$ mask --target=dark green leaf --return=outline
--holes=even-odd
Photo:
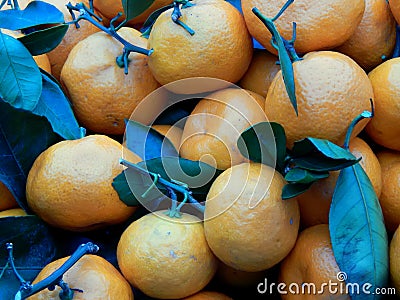
[[[370,291],[374,291],[376,287],[386,287],[388,283],[388,240],[380,204],[369,179],[362,167],[358,163],[350,167],[341,170],[336,184],[329,215],[329,226],[332,245],[335,258],[341,271],[347,273],[347,282],[352,283],[357,283],[361,286],[366,283],[372,284]],[[365,295],[362,293],[358,295],[352,295],[352,299],[365,299]],[[382,299],[377,295],[370,295],[369,299]]]
[[[169,139],[165,137],[150,127],[131,120],[127,121],[125,137],[126,141],[126,145],[128,149],[135,153],[139,156],[144,160],[160,157],[171,156],[178,156],[177,151]]]
[[[315,172],[299,168],[292,168],[285,176],[285,180],[291,183],[305,183],[303,184],[311,183],[320,179],[326,178],[329,176],[329,172]]]
[[[309,189],[311,187],[312,183],[313,182],[309,183],[289,183],[284,186],[282,190],[282,199],[285,200],[296,197],[297,196],[303,193]]]
[[[13,243],[13,253],[15,260],[15,266],[25,280],[32,281],[44,266],[51,262],[55,258],[56,248],[53,238],[47,226],[36,216],[22,216],[18,217],[8,217],[0,219],[0,272],[6,264],[8,256],[6,249],[6,243],[10,242]],[[4,274],[0,279],[0,299],[13,299],[19,288],[20,283],[10,269],[7,269]]]
[[[57,47],[62,40],[67,31],[69,26],[65,24],[60,24],[62,25],[55,26],[41,30],[38,30],[17,39],[22,42],[32,55],[38,55],[46,53],[52,50]]]
[[[122,3],[127,22],[128,21],[140,15],[145,11],[153,4],[154,0],[122,0]]]
[[[54,133],[49,123],[45,118],[37,116],[28,112],[11,107],[10,105],[0,100],[0,158],[2,162],[0,165],[0,179],[10,190],[20,206],[26,210],[27,208],[25,197],[25,186],[28,173],[34,161],[39,154],[53,144],[59,141],[59,136]]]
[[[359,161],[359,159],[355,158],[350,152],[327,140],[312,138],[307,138],[295,142],[292,151],[292,162],[298,167],[309,170],[316,171],[332,171],[341,169],[352,165]]]
[[[0,28],[5,28],[11,30],[18,30],[45,24],[51,24],[64,23],[64,17],[63,13],[54,6],[48,3],[41,1],[31,1],[24,10],[9,9],[0,11]]]
[[[144,23],[141,29],[142,34],[143,32],[142,36],[146,38],[149,38],[150,33],[155,22],[158,17],[165,11],[171,8],[173,8],[173,4],[172,4],[165,6],[158,9],[151,13]]]
[[[85,135],[85,129],[80,127],[79,126],[66,96],[59,86],[42,70],[42,77],[43,87],[41,96],[38,104],[32,112],[37,115],[46,117],[52,126],[54,132],[55,132],[65,139],[78,139]]]
[[[277,123],[262,122],[254,125],[246,129],[241,135],[237,142],[238,147],[242,155],[250,160],[268,165],[275,168],[275,165],[280,172],[283,169],[286,152],[286,140],[285,133],[281,125]]]
[[[21,108],[27,110],[33,110],[38,103],[42,88],[42,84],[40,72],[38,67],[32,56],[22,43],[14,38],[0,32],[0,98],[17,108]]]

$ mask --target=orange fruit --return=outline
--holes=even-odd
[[[390,10],[391,8],[392,13],[396,20],[399,25],[400,23],[400,1],[398,0],[389,0]]]
[[[238,83],[243,88],[254,92],[266,98],[267,93],[272,81],[277,73],[280,69],[280,67],[277,63],[278,57],[266,51],[255,50],[252,60],[249,67],[247,71]]]
[[[149,58],[149,66],[155,78],[163,85],[181,79],[193,77],[211,77],[233,82],[238,81],[246,71],[250,63],[253,51],[251,38],[248,32],[243,18],[239,11],[226,1],[220,0],[210,0],[204,1],[196,0],[191,3],[196,5],[181,10],[182,14],[181,21],[194,30],[195,34],[191,36],[186,30],[172,21],[171,17],[172,9],[163,12],[155,22],[149,37],[149,48],[153,48],[154,52]],[[202,87],[191,86],[191,93],[209,91],[212,87]]]
[[[48,56],[45,54],[40,54],[42,55],[34,56],[33,57],[38,66],[43,69],[47,72],[51,74],[51,65]]]
[[[390,268],[389,266],[392,286],[394,286],[396,290],[396,294],[400,294],[400,231],[398,226],[392,238],[390,245],[390,253],[389,260]]]
[[[381,64],[369,73],[368,75],[372,84],[375,98],[375,114],[366,128],[366,130],[370,137],[377,143],[387,148],[396,150],[400,150],[400,139],[398,138],[400,134],[400,128],[398,125],[400,121],[400,58],[393,58]]]
[[[156,131],[164,136],[169,139],[176,149],[179,150],[179,148],[183,131],[182,129],[176,126],[166,125],[152,125],[152,128],[156,130]]]
[[[396,37],[396,23],[391,12],[388,4],[386,0],[366,0],[364,14],[362,19],[352,36],[339,47],[336,50],[349,56],[355,60],[359,65],[367,71],[369,71],[384,61],[382,57],[390,57],[394,49]]]
[[[116,17],[119,12],[122,13],[124,12],[122,4],[122,1],[106,0],[99,0],[93,2],[95,8],[99,11],[102,16],[106,18],[108,22],[115,17]],[[127,24],[130,25],[144,23],[151,13],[156,10],[173,2],[173,0],[155,0],[145,11],[136,17],[130,20]],[[124,13],[118,20],[121,22],[125,19]]]
[[[0,211],[1,211],[17,207],[19,205],[18,204],[13,196],[9,190],[5,185],[4,183],[0,181]]]
[[[382,192],[379,199],[384,217],[386,227],[390,232],[394,232],[397,228],[400,223],[400,204],[398,200],[398,196],[400,192],[400,152],[386,150],[378,153],[378,158],[381,163],[382,167]]]
[[[132,290],[129,284],[126,280],[117,270],[113,265],[100,256],[88,254],[79,259],[75,265],[64,274],[63,281],[68,284],[69,288],[81,290],[74,292],[73,300],[89,300],[110,299],[133,300],[134,298]],[[49,263],[38,275],[33,282],[34,284],[46,278],[63,264],[70,257],[65,257]],[[56,300],[60,299],[59,294],[61,290],[57,285],[53,291],[46,289],[28,298],[30,300]]]
[[[118,194],[111,185],[114,178],[122,172],[123,166],[118,163],[122,153],[122,146],[117,142],[106,136],[100,135],[92,135],[76,140],[68,140],[60,142],[50,147],[37,157],[28,175],[26,191],[28,204],[33,211],[46,222],[54,226],[73,231],[85,231],[112,224],[124,222],[137,208],[126,206],[119,198]]]
[[[123,275],[132,285],[151,297],[163,299],[180,299],[196,293],[205,287],[215,274],[217,267],[217,261],[209,248],[205,239],[203,226],[197,217],[183,213],[181,218],[170,218],[164,215],[164,211],[159,211],[147,215],[133,222],[123,233],[117,246],[117,260]]]
[[[364,0],[355,0],[351,1],[343,0],[295,0],[274,23],[283,38],[291,41],[294,21],[297,25],[295,48],[300,53],[304,53],[317,50],[331,49],[345,42],[353,33],[356,29],[362,18],[365,6]],[[253,6],[258,8],[265,17],[272,18],[277,14],[288,0],[265,1],[261,0],[242,0],[242,8],[246,24],[252,36],[271,52],[276,54],[276,50],[270,45],[271,34],[265,26],[252,11]]]
[[[4,217],[15,216],[26,216],[27,214],[23,209],[19,208],[15,208],[11,209],[0,211],[0,218]]]
[[[349,57],[338,52],[326,51],[307,53],[302,60],[298,61],[293,64],[298,112],[297,116],[288,96],[283,80],[281,70],[277,73],[269,89],[265,104],[265,111],[269,121],[278,122],[284,127],[287,138],[287,146],[291,148],[294,142],[306,137],[312,137],[326,139],[339,144],[343,142],[348,128],[353,119],[365,110],[371,110],[370,100],[374,96],[371,84],[364,70]],[[358,124],[353,132],[354,137],[364,128],[369,120],[364,120]]]
[[[224,294],[218,292],[212,291],[202,291],[194,295],[184,298],[184,300],[232,300],[232,298]]]
[[[214,92],[198,103],[186,121],[182,136],[180,151],[180,156],[184,158],[197,161],[201,160],[207,163],[214,165],[219,169],[226,169],[232,165],[238,164],[247,160],[241,154],[236,144],[239,137],[243,130],[252,125],[262,121],[266,121],[262,106],[264,99],[255,93],[237,88],[229,88]]]
[[[148,56],[137,53],[130,53],[128,75],[124,74],[124,69],[119,67],[116,62],[116,57],[122,54],[123,45],[103,31],[92,35],[77,44],[69,55],[61,73],[61,79],[69,93],[77,119],[83,126],[97,133],[114,134],[123,134],[125,129],[124,119],[128,119],[131,114],[142,99],[156,89],[159,85],[153,77],[148,67]],[[139,31],[124,26],[117,32],[126,40],[135,45],[145,48],[147,44],[147,40],[141,37]]]
[[[297,284],[300,292],[304,283],[315,284],[316,292],[325,286],[324,293],[307,293],[309,290],[307,286],[304,287],[305,293],[298,295],[289,292],[281,295],[282,300],[299,299],[309,300],[324,299],[350,299],[349,295],[340,294],[341,289],[345,291],[345,283],[338,280],[337,275],[340,271],[334,256],[330,239],[329,228],[327,224],[320,224],[306,229],[300,233],[295,246],[289,255],[281,262],[280,270],[279,281],[286,284],[286,292],[289,286]],[[329,294],[328,282],[334,284],[333,286],[338,289],[338,294]]]
[[[282,176],[271,167],[255,163],[244,163],[232,167],[224,171],[213,183],[209,191],[205,205],[204,226],[207,242],[214,253],[222,262],[231,267],[242,271],[253,272],[267,269],[279,263],[290,251],[294,245],[297,237],[299,225],[299,210],[296,198],[283,201],[281,197],[282,191],[285,181]]]
[[[216,275],[217,280],[218,278],[218,283],[235,289],[240,288],[245,288],[254,287],[258,285],[259,283],[263,281],[266,276],[266,271],[250,272],[243,271],[235,269],[221,262],[220,263]]]
[[[308,227],[319,224],[328,224],[329,216],[329,211],[334,191],[339,174],[339,171],[331,172],[330,173],[329,177],[316,182],[304,193],[297,197],[300,209],[300,219],[303,227]],[[360,138],[356,137],[350,141],[349,149],[356,158],[361,158],[360,164],[368,176],[371,182],[375,192],[379,199],[382,189],[382,174],[380,164],[377,157],[367,143]]]

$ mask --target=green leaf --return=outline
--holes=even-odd
[[[0,11],[0,28],[3,28],[11,30],[18,30],[36,26],[38,25],[51,24],[64,23],[64,17],[63,13],[54,6],[48,3],[41,1],[31,1],[24,10],[9,9]]]
[[[350,152],[327,140],[312,138],[309,137],[295,142],[292,151],[292,163],[301,168],[313,171],[330,171],[339,170],[357,163],[360,159],[355,158]]]
[[[165,11],[171,8],[173,8],[173,4],[169,4],[169,5],[162,7],[158,9],[151,13],[144,23],[141,29],[142,35],[143,37],[148,38],[149,38],[150,33],[155,22],[160,15]]]
[[[85,129],[79,126],[75,117],[68,99],[61,89],[45,71],[42,70],[42,80],[43,86],[42,93],[37,106],[32,112],[37,115],[46,117],[55,132],[65,139],[78,139],[85,135]]]
[[[60,140],[60,137],[54,133],[48,121],[44,118],[25,111],[14,108],[0,99],[0,158],[2,162],[0,165],[0,180],[8,187],[20,206],[26,210],[28,209],[25,197],[25,190],[27,175],[33,163],[37,156],[50,146]]]
[[[13,253],[15,261],[15,266],[24,279],[28,281],[32,281],[44,266],[51,262],[55,257],[56,251],[56,247],[51,233],[47,226],[36,216],[22,216],[18,217],[8,217],[0,219],[0,272],[7,263],[8,255],[6,249],[6,243],[10,242],[13,243]],[[0,279],[0,299],[13,299],[19,288],[20,284],[11,269],[7,269]]]
[[[312,183],[312,182],[308,183],[289,183],[284,186],[282,190],[282,199],[285,200],[296,197],[297,196],[303,193],[309,189],[311,187]]]
[[[177,151],[170,140],[162,135],[152,128],[131,120],[128,120],[127,122],[125,135],[126,145],[128,149],[135,153],[144,160],[160,157],[171,156],[178,156]]]
[[[265,164],[282,171],[284,167],[284,163],[286,154],[286,138],[284,130],[280,124],[272,122],[260,122],[248,128],[242,133],[237,142],[237,145],[242,155],[252,161]]]
[[[302,183],[304,184],[311,183],[320,179],[326,178],[329,176],[329,172],[316,172],[303,169],[299,168],[292,168],[285,176],[285,180],[291,183]]]
[[[42,83],[39,68],[31,55],[21,42],[10,36],[3,34],[0,30],[0,98],[17,108],[21,108],[27,110],[33,110],[38,103],[42,88]]]
[[[65,24],[60,24],[62,25],[55,26],[41,30],[38,30],[17,39],[22,42],[32,55],[38,55],[46,53],[52,50],[58,46],[62,40],[68,30],[69,26]]]
[[[124,13],[126,17],[127,22],[128,21],[140,15],[145,11],[153,4],[154,0],[122,0],[123,10],[124,8]]]
[[[332,200],[329,216],[329,226],[333,252],[339,267],[341,271],[347,273],[347,282],[352,283],[357,283],[361,286],[365,283],[372,284],[370,291],[374,291],[375,287],[386,287],[388,283],[389,260],[388,255],[388,240],[380,204],[369,179],[362,167],[358,163],[350,167],[341,170],[336,185]],[[365,299],[365,295],[361,293],[360,295],[352,295],[352,299]],[[377,295],[370,295],[369,299],[382,299]]]

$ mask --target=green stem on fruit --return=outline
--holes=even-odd
[[[349,126],[349,127],[346,134],[345,141],[343,147],[344,149],[349,150],[349,145],[351,137],[351,136],[356,125],[362,120],[368,118],[372,118],[374,115],[374,108],[372,99],[370,99],[371,107],[371,111],[364,111],[355,118],[353,120]]]
[[[185,29],[189,34],[193,36],[195,33],[196,32],[192,29],[186,24],[180,20],[179,20],[182,15],[181,10],[181,8],[185,8],[194,5],[189,2],[190,1],[192,0],[175,0],[173,3],[173,11],[171,15],[171,18],[173,22],[179,25]]]
[[[12,267],[14,272],[18,278],[21,283],[21,286],[14,299],[25,299],[47,288],[54,288],[56,284],[62,288],[62,292],[60,293],[60,297],[69,295],[73,294],[74,290],[69,288],[62,280],[64,273],[68,271],[80,258],[86,254],[95,253],[99,250],[98,246],[90,242],[85,244],[80,245],[74,253],[70,257],[67,261],[50,275],[46,278],[39,282],[33,285],[23,279],[18,273],[13,265],[12,244],[10,243],[7,244],[7,249],[12,248],[9,250],[9,261]],[[65,300],[69,298],[61,298],[63,300]]]
[[[255,6],[252,11],[264,24],[270,32],[272,34],[271,45],[278,51],[278,55],[281,67],[283,79],[285,84],[286,91],[297,115],[298,115],[297,103],[295,91],[294,72],[292,63],[300,59],[295,51],[294,47],[294,43],[296,36],[296,26],[294,22],[293,29],[293,36],[291,40],[287,41],[283,38],[281,36],[277,28],[274,23],[282,14],[295,0],[288,0],[274,18],[268,18],[261,13]]]
[[[149,171],[135,164],[124,159],[120,159],[120,163],[126,167],[134,169],[142,174],[150,176],[154,179],[157,178],[157,181],[153,180],[153,184],[150,187],[145,193],[148,193],[152,188],[156,187],[156,184],[160,184],[166,188],[167,190],[170,189],[183,195],[184,199],[180,205],[176,209],[174,215],[176,218],[179,214],[179,211],[186,202],[190,203],[197,209],[204,214],[204,206],[199,203],[192,195],[192,193],[186,183],[176,183],[180,181],[173,180],[169,181],[163,178],[158,174]],[[174,201],[175,200],[171,198]]]
[[[79,21],[83,19],[90,22],[95,26],[108,34],[118,41],[124,46],[122,54],[116,58],[116,62],[119,67],[124,68],[124,73],[128,75],[128,69],[129,61],[128,57],[131,52],[141,53],[148,56],[153,53],[153,49],[150,50],[136,46],[130,43],[126,40],[121,37],[117,32],[120,27],[121,26],[115,27],[114,24],[121,15],[119,12],[110,22],[110,26],[106,27],[100,23],[101,18],[95,15],[93,9],[93,4],[89,4],[91,8],[87,8],[83,3],[78,3],[74,5],[68,2],[67,7],[71,15],[73,20],[68,24],[74,24],[78,27],[79,25]],[[74,11],[80,12],[76,17]],[[91,0],[88,2],[90,3],[93,1]]]

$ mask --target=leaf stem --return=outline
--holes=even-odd
[[[139,166],[124,159],[120,159],[120,163],[125,166],[129,168],[132,168],[141,173],[145,175],[148,175],[154,177],[152,178],[158,177],[157,183],[162,185],[166,187],[168,191],[168,188],[173,190],[176,192],[180,193],[184,196],[184,200],[183,201],[191,203],[197,209],[201,212],[204,213],[204,206],[199,203],[192,195],[192,192],[186,186],[173,183],[163,178],[158,174],[156,174],[145,169]],[[177,208],[177,212],[182,207],[184,203],[182,202]]]
[[[49,287],[62,284],[62,277],[83,255],[91,253],[95,253],[99,250],[98,246],[90,242],[85,244],[81,244],[65,263],[56,270],[49,276],[41,281],[33,285],[28,283],[25,285],[21,285],[21,287],[17,294],[20,298],[18,299],[25,299]]]
[[[371,111],[364,111],[355,118],[353,120],[349,126],[348,130],[347,131],[343,148],[347,150],[349,149],[349,144],[350,142],[351,136],[356,125],[362,120],[368,118],[372,118],[374,115],[374,108],[372,99],[370,99],[371,107]]]
[[[196,32],[192,29],[186,24],[180,20],[179,19],[182,15],[181,10],[181,6],[182,8],[187,7],[192,5],[189,5],[189,1],[192,1],[190,0],[175,0],[173,3],[173,11],[171,15],[171,18],[173,22],[183,27],[192,37],[195,33]]]
[[[69,24],[75,24],[77,25],[79,21],[83,19],[91,23],[114,38],[118,41],[124,46],[122,54],[116,58],[116,62],[120,68],[124,67],[124,73],[128,75],[128,67],[129,61],[128,57],[131,52],[135,52],[149,56],[153,53],[153,49],[150,50],[136,46],[130,43],[119,35],[116,31],[122,26],[115,27],[114,25],[115,21],[122,15],[118,12],[117,16],[110,21],[110,26],[106,27],[100,23],[101,19],[97,16],[89,9],[82,3],[78,3],[75,5],[73,5],[69,2],[67,5],[67,9],[68,9],[73,19]],[[80,15],[76,18],[74,11],[78,11]]]

